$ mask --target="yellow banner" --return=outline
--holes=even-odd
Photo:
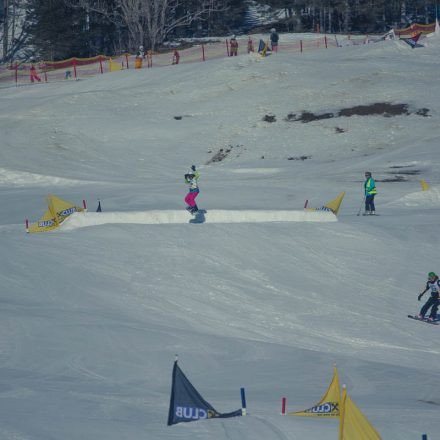
[[[339,436],[339,440],[382,440],[379,434],[360,410],[349,397],[344,386],[342,393],[341,410]]]
[[[338,372],[335,365],[333,368],[333,378],[326,392],[322,398],[317,404],[310,408],[303,411],[289,412],[288,415],[293,416],[332,417],[339,417],[340,413],[340,390]]]
[[[53,195],[50,195],[47,197],[48,209],[45,213],[36,223],[32,224],[29,228],[29,233],[39,232],[43,232],[55,229],[70,215],[75,212],[80,212],[84,210],[79,207],[68,201],[59,198]]]

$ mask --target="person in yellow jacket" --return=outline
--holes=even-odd
[[[377,193],[375,182],[372,176],[371,172],[367,171],[365,174],[364,190],[365,192],[365,211],[364,215],[375,215],[375,209],[374,198]]]

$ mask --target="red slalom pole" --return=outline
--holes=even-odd
[[[87,208],[85,199],[83,199],[83,205],[84,211],[87,211]]]
[[[305,202],[304,207],[304,209],[306,209],[308,205],[308,198]]]
[[[76,80],[77,78],[77,72],[76,65],[76,61],[75,57],[72,61],[72,63],[74,70],[74,76]]]
[[[303,50],[303,43],[301,39],[300,41],[300,51],[302,54]]]
[[[100,64],[100,73],[103,74],[103,70],[102,59],[101,56],[99,60]]]
[[[282,400],[282,406],[281,415],[286,415],[286,397],[283,397]]]

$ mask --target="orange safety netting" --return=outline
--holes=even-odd
[[[59,61],[44,61],[34,64],[37,76],[40,78],[40,82],[49,82],[71,80],[76,80],[109,72],[115,72],[119,70],[134,69],[137,60],[138,68],[145,68],[169,66],[177,64],[192,63],[223,58],[229,56],[229,40],[221,40],[190,47],[186,49],[177,50],[179,62],[175,63],[175,48],[163,53],[149,52],[142,62],[134,55],[126,54],[111,57],[103,55],[87,58],[71,58]],[[298,52],[329,48],[339,46],[336,38],[318,35],[314,36],[310,35],[310,38],[280,43],[278,47],[278,52]],[[9,84],[21,85],[28,84],[32,81],[30,71],[32,64],[26,63],[16,63],[0,66],[0,87]],[[248,38],[238,39],[238,55],[247,54]],[[348,36],[351,44],[365,44],[365,38],[354,41],[352,37]],[[252,41],[253,48],[257,49],[259,40],[257,38]]]
[[[395,34],[399,36],[414,36],[420,33],[425,34],[433,33],[435,30],[436,23],[426,24],[426,25],[414,23],[410,26],[406,28],[402,29],[394,29]]]

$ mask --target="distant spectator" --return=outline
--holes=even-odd
[[[175,65],[179,64],[180,56],[179,52],[177,51],[179,50],[175,50],[173,55],[173,59],[172,64]]]
[[[30,80],[33,84],[36,79],[39,82],[41,82],[41,80],[37,73],[37,72],[34,62],[35,64],[35,60],[31,59],[30,76]]]
[[[237,56],[238,54],[238,43],[236,39],[235,35],[233,35],[230,41],[230,56]]]
[[[247,52],[249,53],[254,52],[253,42],[251,37],[249,35],[247,45]]]
[[[144,59],[145,59],[145,55],[144,46],[140,45],[138,50],[136,54],[135,61],[135,69],[139,69],[142,68],[142,64]]]
[[[147,67],[152,67],[153,59],[153,52],[152,50],[148,50],[146,53],[147,63]]]
[[[138,57],[144,60],[145,58],[145,53],[144,46],[142,45],[138,47],[140,48],[139,49],[137,53],[137,57]]]
[[[279,35],[278,34],[275,28],[272,28],[271,31],[270,37],[271,45],[271,49],[273,52],[277,52],[278,48]]]

